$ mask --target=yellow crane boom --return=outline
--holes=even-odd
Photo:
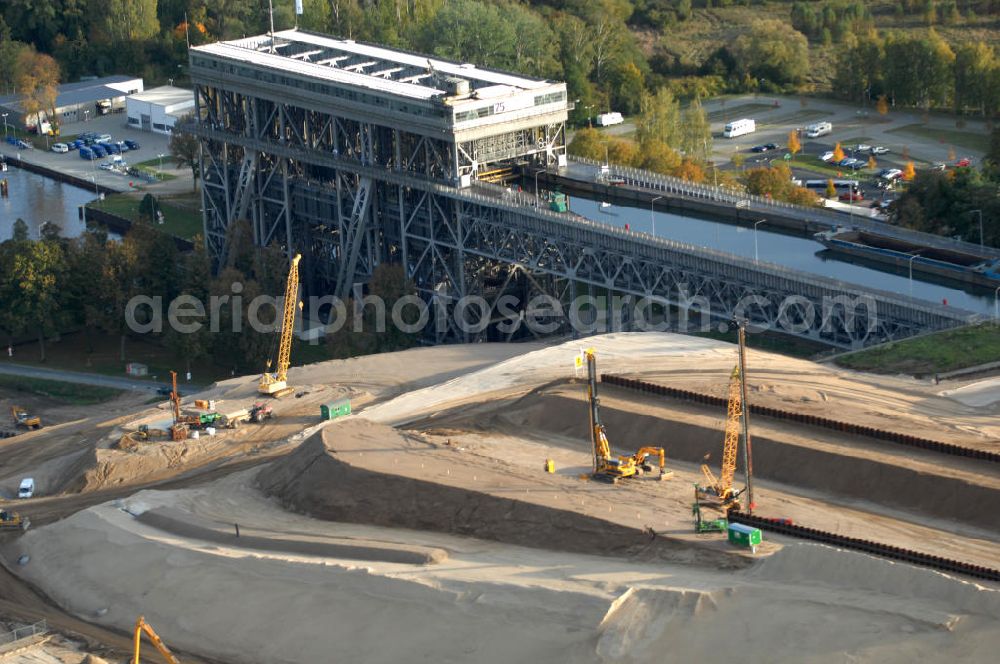
[[[281,328],[279,334],[278,355],[274,373],[270,373],[271,363],[269,359],[267,368],[261,377],[259,385],[259,393],[281,398],[294,390],[286,384],[294,325],[295,313],[298,303],[299,274],[298,265],[301,258],[301,254],[296,254],[292,259],[287,278]]]
[[[733,480],[735,474],[742,413],[742,387],[741,376],[738,366],[735,366],[730,376],[726,424],[720,477],[716,478],[707,465],[703,464],[701,469],[707,481],[708,487],[725,505],[734,501],[735,497],[732,486]]]
[[[142,632],[145,632],[150,641],[169,664],[180,664],[180,662],[163,642],[150,625],[145,621],[144,616],[140,615],[137,619],[134,632],[134,653],[132,664],[140,664],[140,649]]]

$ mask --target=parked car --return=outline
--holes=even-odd
[[[845,192],[839,195],[839,200],[844,201],[860,201],[864,200],[863,192],[859,191],[853,192]]]
[[[827,151],[820,156],[819,159],[824,162],[829,162],[833,160],[835,152],[831,151]]]
[[[23,478],[19,486],[18,494],[18,498],[23,499],[31,498],[34,494],[35,490],[35,482],[33,478]]]
[[[102,146],[108,154],[120,154],[121,152],[120,147],[115,143],[103,143]]]
[[[15,146],[20,149],[33,149],[34,146],[30,143],[20,139],[17,139]]]
[[[889,149],[883,146],[875,146],[870,149],[871,154],[876,155],[882,155],[887,154],[891,151]]]
[[[80,158],[89,160],[93,160],[96,158],[93,152],[90,148],[86,147],[79,148],[79,154]]]
[[[776,144],[772,143],[763,144],[752,147],[751,150],[754,152],[761,153],[776,149],[779,147]]]
[[[883,169],[879,174],[880,177],[886,180],[892,181],[897,179],[902,176],[902,171],[899,169],[892,168],[888,169]]]
[[[89,148],[97,158],[103,158],[107,156],[107,152],[102,145],[96,143]]]
[[[100,169],[105,170],[114,170],[114,166],[115,165],[110,162],[102,162],[99,166]]]
[[[846,167],[852,170],[856,171],[867,167],[867,162],[863,160],[858,160],[856,159],[849,163]]]
[[[955,167],[967,167],[971,166],[971,158],[963,158],[955,162]]]
[[[860,163],[860,160],[850,157],[845,158],[836,164],[841,167],[848,168],[852,167],[855,163]]]
[[[868,152],[872,149],[872,145],[864,144],[856,144],[854,151],[859,152]]]
[[[131,149],[126,141],[118,141],[114,143],[117,147],[121,153],[127,152]]]
[[[938,163],[934,163],[931,167],[931,170],[938,171],[942,171],[946,170],[947,166],[945,163],[941,162],[936,162]]]
[[[137,142],[132,140],[126,139],[124,142],[129,149],[130,150],[139,150],[140,146]]]
[[[51,151],[55,153],[59,153],[61,154],[69,152],[70,148],[67,144],[63,143],[56,143],[51,146]]]
[[[95,137],[95,142],[100,143],[109,143],[113,140],[111,134],[102,134]]]

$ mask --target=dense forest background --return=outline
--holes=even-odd
[[[437,54],[445,57],[566,80],[577,106],[573,120],[579,125],[588,115],[611,109],[629,114],[639,112],[643,95],[667,87],[675,98],[684,100],[724,93],[756,91],[831,95],[868,104],[883,96],[894,106],[951,109],[990,118],[1000,111],[1000,0],[797,0],[531,0],[304,0],[303,28]],[[268,23],[266,0],[7,0],[0,8],[0,93],[10,93],[19,86],[19,58],[32,49],[55,57],[62,81],[117,73],[141,74],[150,84],[185,80],[187,45],[264,32]],[[274,0],[277,28],[295,25],[294,0]]]

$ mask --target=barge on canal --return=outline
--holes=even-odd
[[[961,250],[929,246],[864,230],[840,228],[816,233],[814,238],[835,254],[843,254],[904,271],[912,270],[965,283],[992,288],[1000,287],[1000,259]]]

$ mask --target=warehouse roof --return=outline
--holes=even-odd
[[[133,76],[117,75],[96,79],[63,84],[59,86],[56,107],[60,108],[107,99],[123,97],[127,94],[120,89],[108,86],[137,80],[141,83],[141,79]],[[21,98],[19,94],[0,96],[0,105],[8,108],[21,110]]]
[[[514,93],[549,86],[550,82],[478,67],[468,63],[457,63],[399,50],[330,37],[300,30],[287,30],[274,33],[274,37],[263,35],[196,47],[191,50],[270,68],[297,73],[323,80],[348,84],[411,98],[426,99],[446,94],[447,79],[462,79],[468,82],[470,91]]]
[[[129,95],[128,99],[144,102],[167,106],[189,102],[194,104],[194,95],[193,90],[170,86],[158,86],[160,87],[151,88],[139,93]]]

